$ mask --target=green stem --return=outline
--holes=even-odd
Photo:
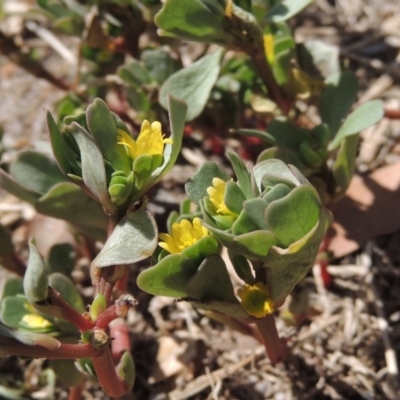
[[[273,314],[269,314],[269,315],[257,320],[256,325],[259,331],[265,346],[267,354],[273,364],[279,363],[283,360],[284,356],[281,342],[276,326],[275,322],[275,318]]]

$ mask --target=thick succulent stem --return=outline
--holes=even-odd
[[[69,344],[61,343],[57,349],[51,350],[38,345],[30,346],[3,338],[1,338],[0,349],[0,356],[3,357],[11,355],[15,356],[35,358],[60,359],[74,359],[87,357],[96,358],[100,353],[100,351],[96,350],[85,344]]]
[[[63,318],[75,325],[80,332],[84,332],[94,327],[93,322],[86,318],[78,312],[65,301],[57,291],[50,287],[49,290],[49,298],[51,302],[51,305],[60,307],[62,311]]]
[[[118,377],[116,370],[114,366],[112,357],[110,349],[107,347],[100,357],[92,358],[91,360],[95,369],[98,380],[103,389],[108,396],[117,398],[122,396],[126,394],[129,390],[125,383]]]
[[[268,356],[273,364],[283,361],[284,356],[281,342],[276,326],[275,322],[275,318],[273,314],[269,314],[269,315],[257,320],[256,325],[259,331],[263,341]]]

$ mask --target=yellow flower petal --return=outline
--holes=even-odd
[[[118,144],[124,145],[129,157],[134,160],[141,155],[150,155],[163,154],[165,144],[172,144],[173,142],[171,138],[164,139],[162,134],[161,123],[156,121],[151,124],[145,119],[142,124],[141,129],[136,141],[127,133],[121,130],[118,130]]]
[[[185,219],[179,222],[173,223],[171,230],[171,235],[165,233],[161,233],[158,237],[162,240],[158,245],[167,251],[172,254],[177,254],[182,252],[185,248],[189,247],[195,243],[202,238],[208,235],[209,233],[207,229],[203,227],[200,218],[194,218],[193,223]]]
[[[217,210],[217,214],[237,217],[238,215],[227,208],[224,201],[225,192],[226,186],[226,182],[219,178],[214,178],[212,181],[213,186],[207,188],[207,193],[209,196],[211,202]]]
[[[264,51],[268,60],[269,64],[271,65],[273,64],[275,60],[274,43],[274,38],[272,34],[267,34],[263,36]]]
[[[274,302],[270,298],[269,292],[267,287],[261,282],[259,282],[254,285],[245,284],[243,288],[237,290],[237,293],[240,298],[242,302],[242,307],[246,310],[248,314],[258,318],[261,318],[265,316],[274,312]]]
[[[117,143],[124,146],[128,156],[132,159],[136,158],[135,157],[136,151],[136,143],[134,139],[126,132],[120,129],[118,129],[118,141]]]

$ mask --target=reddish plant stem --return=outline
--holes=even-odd
[[[106,330],[111,322],[117,318],[125,318],[128,312],[131,307],[137,304],[137,300],[130,294],[120,296],[120,298],[116,300],[114,304],[112,305],[102,313],[99,315],[95,322],[95,327],[101,329]]]
[[[36,358],[59,359],[74,359],[86,357],[97,358],[101,353],[101,352],[90,347],[90,346],[82,344],[69,344],[61,343],[60,347],[54,350],[47,349],[41,346],[31,346],[16,342],[17,343],[0,345],[0,352],[1,356],[8,356],[8,355],[29,357]]]
[[[264,52],[260,51],[256,51],[252,53],[247,53],[252,59],[254,65],[259,75],[266,87],[268,91],[270,98],[276,103],[283,113],[287,115],[290,110],[291,106],[290,102],[287,99],[286,100],[282,90],[276,81],[275,78],[267,61]]]
[[[102,388],[108,396],[117,398],[122,396],[128,392],[129,390],[123,381],[118,377],[114,366],[110,349],[106,348],[103,353],[99,356],[91,359],[99,382]]]
[[[115,289],[117,293],[117,296],[121,295],[122,293],[126,293],[127,291],[128,284],[129,278],[129,269],[126,269],[122,277],[117,281],[115,285]]]
[[[384,117],[391,119],[400,119],[400,110],[398,109],[384,109]]]
[[[79,385],[81,386],[76,386],[70,387],[68,396],[68,400],[80,400],[82,395],[83,389],[83,385]]]
[[[328,256],[327,254],[330,242],[331,242],[332,237],[328,234],[327,233],[324,237],[319,249],[317,257],[316,264],[319,265],[321,277],[323,281],[325,287],[328,288],[332,285],[333,281],[333,279],[329,272],[327,268],[329,264]]]
[[[21,277],[23,277],[25,273],[26,269],[25,265],[19,257],[19,256],[15,254],[11,254],[13,255],[5,257],[0,257],[0,263],[4,268],[13,273]]]
[[[118,312],[118,308],[116,304],[113,304],[101,314],[100,314],[95,323],[95,327],[102,329],[107,329],[111,321],[112,321],[121,316]]]
[[[82,332],[84,332],[94,327],[94,323],[88,319],[87,319],[82,315],[78,312],[65,301],[57,291],[50,287],[49,290],[49,298],[52,305],[60,307],[62,311],[63,317],[74,325]]]
[[[131,352],[131,343],[129,334],[129,330],[127,325],[123,319],[118,319],[113,322],[110,326],[110,337],[112,338],[111,345],[111,351],[114,362],[116,365],[120,361],[121,357],[124,352]]]
[[[284,356],[281,342],[276,326],[275,322],[275,318],[273,314],[270,314],[256,321],[256,325],[258,329],[263,340],[264,345],[266,349],[267,354],[273,364],[278,363],[282,361]]]

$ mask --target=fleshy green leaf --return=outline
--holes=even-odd
[[[231,180],[229,180],[226,184],[225,194],[224,199],[225,204],[228,208],[230,210],[239,215],[243,208],[243,203],[246,199],[240,187],[236,183]]]
[[[49,276],[49,285],[62,295],[60,296],[72,307],[79,312],[82,313],[85,311],[85,306],[83,302],[82,298],[75,285],[71,280],[64,275],[60,273],[56,272]]]
[[[82,175],[85,185],[96,198],[98,198],[103,207],[106,209],[109,214],[111,214],[117,209],[111,201],[108,194],[107,181],[105,167],[102,153],[93,139],[82,127],[75,122],[67,126],[67,129],[74,137],[80,149],[82,169]]]
[[[243,207],[246,213],[257,227],[259,229],[269,230],[267,223],[264,216],[266,208],[267,208],[268,204],[267,202],[260,198],[253,198],[255,199],[248,200],[243,203]]]
[[[113,166],[115,170],[122,170],[127,175],[129,175],[130,169],[130,161],[126,155],[124,147],[117,144],[117,126],[112,114],[103,100],[99,99],[96,99],[88,108],[86,113],[87,117],[87,124],[91,134],[92,134],[104,157]]]
[[[276,22],[285,21],[291,18],[313,2],[313,0],[282,0],[279,4],[272,8],[268,13],[266,17],[266,22]]]
[[[263,195],[263,200],[268,203],[282,198],[289,194],[291,190],[291,188],[284,184],[278,183],[280,184],[275,185],[273,188]]]
[[[326,86],[320,97],[319,110],[321,115],[322,121],[328,125],[330,132],[331,138],[334,138],[339,128],[349,112],[352,105],[356,98],[358,90],[358,83],[357,79],[353,73],[349,71],[345,71],[345,72],[334,75],[328,78],[325,82]]]
[[[23,283],[24,285],[24,291],[27,298],[30,303],[34,305],[43,303],[47,300],[48,292],[48,282],[47,269],[43,257],[39,253],[32,239],[29,243],[29,256],[26,273],[25,274]]]
[[[286,164],[290,164],[296,166],[305,176],[309,176],[312,170],[302,162],[300,158],[300,154],[296,151],[290,150],[285,148],[277,147],[272,147],[261,152],[257,159],[257,163],[261,163],[262,161],[274,159],[278,159],[282,161]]]
[[[149,84],[152,80],[148,72],[141,62],[137,61],[138,60],[134,60],[129,63],[123,66],[118,70],[118,74],[120,78],[135,88],[136,86],[140,87],[144,84]]]
[[[76,253],[72,245],[68,243],[61,243],[53,246],[50,250],[48,258],[48,267],[51,273],[59,272],[69,277],[75,265]]]
[[[160,85],[170,76],[174,74],[180,67],[179,63],[171,57],[169,53],[163,49],[159,48],[159,49],[150,50],[146,50],[141,53],[141,58],[146,66],[149,73],[154,80]]]
[[[4,170],[0,169],[0,187],[22,200],[27,202],[33,205],[40,196],[40,194],[26,188],[15,180],[12,176],[5,172]]]
[[[132,356],[129,352],[125,351],[122,355],[121,359],[116,369],[117,374],[119,378],[123,381],[129,391],[131,391],[133,387],[135,379],[136,373],[134,361]]]
[[[261,260],[265,260],[271,247],[276,243],[274,236],[271,232],[259,230],[260,231],[256,231],[244,234],[235,237],[233,242],[230,246],[231,249],[244,256],[252,260],[256,259]]]
[[[228,156],[230,160],[236,176],[237,178],[237,183],[241,189],[244,196],[248,199],[254,197],[249,170],[246,167],[244,163],[237,154],[232,152],[228,152]]]
[[[193,276],[188,284],[186,289],[188,298],[204,301],[226,301],[233,302],[237,301],[226,265],[221,256],[217,254],[213,254],[204,259],[197,271]]]
[[[92,261],[92,266],[99,268],[115,265],[122,265],[131,264],[152,256],[157,246],[157,226],[152,215],[144,210],[137,210],[126,216],[120,221],[106,242],[103,248],[96,258]]]
[[[288,247],[291,243],[296,242],[308,233],[316,224],[319,217],[321,206],[319,202],[319,198],[314,188],[310,185],[303,185],[292,190],[290,194],[283,198],[270,203],[266,211],[265,215],[267,223],[277,239],[280,247]]]
[[[259,138],[263,140],[267,145],[274,146],[278,143],[275,137],[267,132],[257,130],[253,129],[233,129],[232,132],[235,133],[245,136],[247,136]]]
[[[155,295],[174,297],[178,298],[187,296],[186,289],[186,285],[197,270],[198,266],[186,256],[182,254],[172,254],[162,259],[158,264],[143,271],[139,275],[137,279],[137,284],[140,289],[148,293]]]
[[[299,281],[304,278],[309,269],[313,266],[317,255],[320,244],[331,221],[331,214],[323,207],[317,225],[313,229],[310,237],[298,247],[295,251],[289,252],[274,246],[270,250],[265,262],[265,266],[267,267],[268,285],[271,297],[277,306],[280,306],[288,295]]]
[[[335,182],[335,189],[334,198],[339,197],[344,194],[348,187],[350,183],[353,176],[356,154],[357,154],[359,139],[359,135],[354,135],[347,137],[342,141],[337,155],[332,168],[332,172]]]
[[[225,5],[223,0],[213,0],[214,5],[210,1],[192,0],[167,0],[160,11],[155,17],[154,22],[161,30],[160,35],[178,37],[191,40],[212,43],[218,43],[225,42],[225,36],[222,23],[224,16]]]
[[[47,126],[51,142],[53,153],[61,170],[66,175],[71,172],[71,165],[76,165],[76,156],[74,152],[68,145],[66,141],[49,111],[47,111],[46,116]]]
[[[282,183],[286,184],[290,187],[298,186],[299,182],[290,169],[285,163],[279,160],[275,159],[271,159],[260,162],[253,167],[254,178],[258,188],[261,192],[268,186],[273,186],[277,184]]]
[[[219,245],[216,239],[213,236],[209,235],[202,238],[193,244],[182,251],[182,254],[189,258],[198,265],[205,259],[208,255],[216,253],[219,251]]]
[[[29,313],[25,306],[28,302],[25,296],[19,296],[11,297],[13,296],[8,296],[1,301],[0,306],[0,321],[9,327],[16,329],[20,328],[20,323],[23,316]]]
[[[374,124],[380,121],[384,114],[383,107],[383,102],[380,100],[374,100],[366,103],[359,107],[349,115],[339,130],[333,141],[330,144],[328,148],[331,151],[338,147],[343,139],[346,137],[356,134]]]
[[[54,185],[61,182],[66,181],[66,179],[59,169],[55,161],[40,153],[31,150],[27,150],[18,154],[15,160],[10,164],[10,174],[15,180],[25,188],[39,194],[44,194]]]
[[[106,231],[106,218],[99,204],[83,192],[79,187],[72,183],[67,182],[56,185],[38,200],[35,206],[38,212],[55,218],[63,219],[79,228],[90,237],[100,240],[104,240]]]
[[[198,116],[204,108],[210,95],[211,90],[215,83],[219,75],[222,50],[219,50],[211,54],[202,58],[194,63],[190,66],[179,71],[172,75],[165,81],[160,90],[159,97],[160,104],[166,109],[168,108],[168,96],[170,95],[186,102],[188,106],[186,119],[189,121]]]
[[[250,232],[262,229],[268,229],[264,218],[264,212],[263,212],[260,220],[253,220],[256,218],[252,218],[252,215],[258,215],[262,206],[264,211],[267,205],[262,199],[256,199],[250,200],[253,207],[249,207],[252,213],[248,214],[247,210],[243,210],[232,226],[232,233],[236,236],[244,234]]]
[[[9,278],[5,283],[3,288],[2,295],[2,299],[3,299],[9,296],[16,296],[20,294],[24,295],[23,280],[20,278]]]

